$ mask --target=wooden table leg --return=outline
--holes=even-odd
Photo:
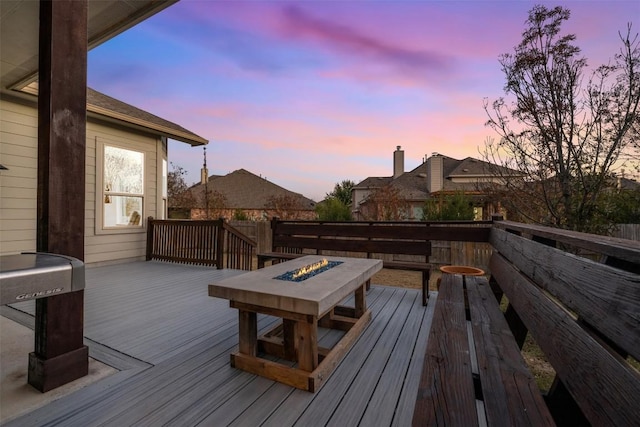
[[[257,313],[243,310],[239,310],[239,352],[246,355],[255,357],[257,354]]]
[[[360,318],[367,311],[366,300],[366,290],[365,292],[366,285],[362,284],[355,292],[355,318]]]
[[[287,319],[283,319],[283,329],[282,334],[285,358],[289,360],[297,360],[297,342],[296,338],[297,332],[297,322],[293,320]]]
[[[298,368],[305,371],[310,372],[314,371],[318,365],[318,354],[317,331],[317,318],[313,316],[312,321],[301,321],[297,322],[298,362]]]

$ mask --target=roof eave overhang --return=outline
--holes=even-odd
[[[482,191],[472,190],[467,190],[459,189],[457,190],[441,190],[433,192],[430,193],[430,196],[441,195],[455,195],[459,193],[463,193],[463,194],[472,196],[473,195],[486,195],[486,193]]]
[[[87,112],[88,116],[119,124],[126,127],[144,131],[156,133],[178,141],[186,143],[192,146],[200,146],[207,145],[209,141],[197,135],[172,129],[168,127],[130,116],[88,103],[87,106]],[[19,91],[13,91],[14,94],[28,94],[37,97],[39,92],[32,84],[23,88]]]
[[[186,133],[177,131],[174,129],[140,119],[131,117],[124,114],[115,112],[101,107],[90,104],[87,104],[87,110],[88,114],[94,114],[101,117],[111,119],[118,122],[123,123],[128,127],[136,128],[143,130],[156,132],[169,138],[195,146],[200,146],[208,144],[209,141],[196,135]]]
[[[489,178],[495,178],[496,176],[497,175],[487,174],[459,174],[461,175],[455,174],[457,175],[449,175],[445,178],[447,179],[462,178],[474,178],[478,179],[482,178],[486,179]]]

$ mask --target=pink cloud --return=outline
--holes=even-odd
[[[182,63],[164,78],[175,77],[176,85],[162,84],[152,90],[152,74],[145,81],[143,72],[136,76],[145,84],[122,91],[123,99],[177,123],[211,140],[208,150],[211,173],[226,173],[242,167],[266,176],[274,182],[318,200],[340,180],[390,175],[392,154],[398,144],[405,150],[406,170],[410,170],[434,151],[457,158],[477,157],[491,131],[483,125],[487,118],[482,108],[483,97],[494,99],[502,95],[504,79],[498,64],[498,54],[511,52],[520,39],[530,2],[294,2],[295,6],[282,2],[181,2],[166,11],[168,19],[156,28],[172,40],[181,38],[184,51],[192,49],[204,58]],[[578,33],[578,43],[592,64],[601,63],[613,54],[611,38],[617,48],[617,33],[638,8],[636,2],[563,2],[574,11],[566,31]],[[198,180],[203,151],[182,146],[169,155],[194,166],[189,178]],[[181,22],[175,22],[168,12],[175,9]],[[197,81],[197,92],[188,84]]]
[[[395,64],[401,68],[410,68],[443,70],[447,68],[448,59],[445,55],[432,51],[413,49],[391,43],[387,40],[357,31],[352,27],[325,20],[318,18],[296,6],[287,6],[284,11],[286,30],[294,37],[304,38],[319,42],[324,45],[328,45],[345,53],[385,60]]]

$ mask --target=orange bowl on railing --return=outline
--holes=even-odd
[[[480,276],[486,274],[483,270],[478,268],[466,266],[449,265],[447,266],[441,266],[440,269],[441,272],[451,274],[460,274],[470,276]]]

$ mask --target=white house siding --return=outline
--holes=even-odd
[[[158,186],[162,179],[161,172],[158,168],[158,156],[166,158],[166,152],[158,153],[159,137],[137,132],[111,124],[107,125],[91,120],[87,126],[87,191],[85,223],[85,262],[89,264],[96,263],[100,264],[127,261],[144,258],[146,245],[146,220],[148,216],[158,217],[157,207],[162,205],[157,200]],[[101,215],[99,211],[102,206],[102,195],[100,191],[102,184],[102,177],[98,169],[102,162],[97,156],[103,144],[112,145],[143,152],[145,173],[144,188],[143,227],[120,230],[103,230],[101,226]],[[100,194],[100,198],[96,201],[96,194]]]
[[[0,170],[0,253],[18,253],[22,251],[34,251],[36,246],[36,219],[37,157],[37,109],[23,104],[12,102],[6,102],[3,98],[0,102],[0,163],[10,170]]]
[[[87,126],[85,227],[85,264],[98,264],[124,262],[143,258],[145,254],[146,236],[146,216],[158,217],[157,207],[162,205],[158,198],[161,193],[161,160],[166,157],[166,146],[160,142],[160,136],[134,131],[119,125],[89,118]],[[0,253],[7,254],[36,250],[37,152],[37,106],[1,99],[0,104],[0,162],[10,170],[0,171]],[[97,175],[98,162],[96,155],[100,142],[144,152],[145,156],[145,167],[143,227],[115,231],[103,231],[96,210],[102,206],[96,203],[97,186],[102,177]]]
[[[364,202],[367,197],[371,194],[371,190],[367,189],[354,189],[352,195],[352,203],[354,207],[358,207],[362,202]]]

